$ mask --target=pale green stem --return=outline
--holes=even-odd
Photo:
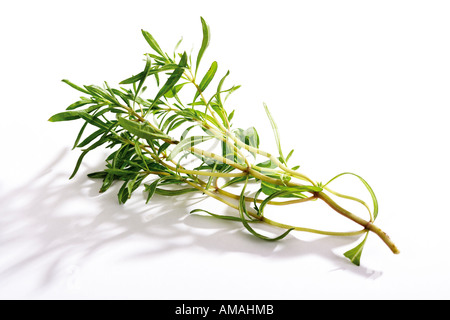
[[[194,147],[192,147],[188,149],[199,155],[203,155],[210,158],[214,159],[231,166],[242,171],[248,171],[248,168],[233,161],[216,154],[204,150],[198,149]]]
[[[319,192],[315,195],[326,203],[333,209],[337,212],[355,222],[362,226],[367,230],[372,231],[380,237],[391,250],[395,254],[401,253],[396,246],[385,232],[384,232],[370,221],[367,221],[358,216],[357,216],[343,208],[333,201],[329,196],[322,192]]]
[[[369,213],[370,217],[370,221],[372,222],[374,221],[372,212],[368,205],[362,200],[358,198],[351,196],[345,195],[337,192],[325,186],[324,189],[333,194],[339,197],[355,201],[360,203],[364,206],[365,206]]]
[[[220,197],[216,194],[210,191],[205,189],[198,185],[192,182],[188,181],[185,182],[187,183],[200,191],[217,200],[237,210],[239,210],[239,206],[228,201]]]

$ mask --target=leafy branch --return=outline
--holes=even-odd
[[[273,241],[282,239],[294,230],[332,236],[344,236],[365,235],[361,243],[343,254],[355,264],[359,266],[361,254],[369,232],[373,232],[381,238],[393,253],[399,253],[398,249],[386,234],[374,224],[378,214],[378,202],[373,190],[363,178],[353,173],[342,173],[324,184],[316,182],[298,170],[299,166],[291,167],[288,163],[293,151],[284,156],[277,126],[267,106],[263,105],[272,127],[278,151],[277,156],[260,149],[260,140],[256,128],[233,128],[234,111],[229,112],[224,105],[229,94],[237,90],[239,86],[224,87],[229,71],[218,81],[216,88],[212,88],[218,69],[218,63],[214,60],[203,77],[197,78],[200,64],[210,41],[210,28],[201,17],[203,39],[195,60],[195,66],[191,63],[192,57],[185,52],[173,52],[173,56],[168,55],[149,32],[141,30],[152,51],[145,54],[144,70],[122,81],[118,88],[111,88],[107,82],[100,86],[91,85],[79,86],[67,80],[62,81],[83,94],[80,99],[67,107],[65,111],[53,115],[49,120],[53,122],[80,120],[84,121],[72,147],[82,150],[70,178],[75,176],[86,154],[100,146],[111,150],[105,161],[105,170],[88,174],[89,178],[102,179],[101,192],[105,192],[115,183],[122,183],[117,196],[119,203],[124,204],[140,186],[144,186],[147,193],[147,204],[154,195],[175,196],[192,192],[200,192],[206,196],[211,197],[236,210],[236,215],[221,215],[201,209],[194,210],[190,213],[204,213],[216,218],[241,222],[247,231],[262,240]],[[264,210],[266,206],[281,206],[299,204],[316,200],[324,201],[330,208],[359,225],[361,229],[345,232],[319,230],[285,224],[265,217]],[[372,197],[372,208],[362,200],[330,189],[327,185],[344,175],[351,175],[359,179]],[[354,201],[364,206],[369,211],[369,220],[363,219],[340,206],[330,195]],[[254,227],[254,223],[265,223],[284,230],[278,236],[270,237],[257,231]],[[225,189],[231,186],[241,186],[241,191],[238,195]],[[156,93],[144,97],[150,84]],[[88,127],[94,129],[89,133],[85,132]]]

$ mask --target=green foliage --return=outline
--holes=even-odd
[[[203,36],[202,43],[199,51],[197,57],[195,69],[196,74],[201,60],[206,49],[209,45],[210,39],[210,29],[203,17],[201,17],[202,28]]]
[[[194,102],[195,102],[199,95],[203,92],[204,92],[207,87],[213,79],[216,73],[218,66],[217,62],[215,61],[214,61],[208,71],[203,78],[200,83],[194,97]]]
[[[378,202],[372,189],[360,176],[347,172],[336,176],[324,185],[315,182],[298,171],[299,165],[288,169],[287,164],[293,153],[292,149],[285,158],[282,150],[279,130],[267,106],[264,107],[273,131],[278,152],[277,158],[260,149],[260,137],[255,126],[245,129],[233,127],[234,109],[230,112],[225,104],[228,96],[241,86],[224,87],[230,71],[219,77],[215,77],[219,72],[218,63],[214,60],[198,84],[196,79],[199,66],[210,41],[210,28],[201,17],[202,41],[193,66],[191,57],[185,52],[174,52],[173,57],[168,56],[149,32],[142,30],[142,34],[152,51],[145,54],[145,64],[143,70],[120,82],[118,88],[111,87],[106,81],[102,86],[92,85],[79,86],[67,80],[62,81],[84,95],[61,112],[50,117],[49,122],[80,121],[81,127],[72,146],[81,150],[70,179],[76,175],[88,153],[101,147],[109,151],[103,170],[89,173],[87,177],[101,181],[99,192],[103,193],[118,183],[117,201],[124,205],[138,189],[147,192],[146,203],[151,203],[156,195],[178,197],[195,192],[214,198],[237,211],[235,215],[219,215],[203,209],[196,209],[190,213],[205,213],[211,217],[240,223],[250,234],[267,241],[276,241],[284,238],[294,229],[332,235],[336,233],[291,226],[265,218],[264,212],[269,205],[284,205],[319,199],[325,201],[331,208],[365,228],[366,236],[360,244],[345,253],[352,263],[359,265],[362,250],[369,230],[377,233],[395,253],[397,249],[378,228],[370,229],[378,214]],[[369,222],[357,217],[341,207],[325,194],[328,184],[344,175],[354,175],[361,181],[369,192],[373,201],[373,213]],[[265,223],[283,230],[279,236],[269,237],[255,230],[254,223]],[[333,193],[338,196],[363,203],[360,199]],[[241,188],[237,195],[225,188]],[[247,191],[250,185],[256,187],[256,192]],[[266,157],[264,161],[254,164],[260,157]],[[345,233],[341,235],[354,235],[354,232]],[[253,209],[248,206],[249,202],[254,204]],[[199,149],[207,144],[207,149]],[[252,155],[247,159],[247,151]]]
[[[131,133],[139,137],[150,141],[156,139],[171,139],[171,137],[165,134],[160,130],[155,129],[150,126],[147,122],[142,123],[135,121],[129,120],[118,116],[118,121],[121,126],[126,130]]]
[[[167,160],[173,160],[179,153],[192,147],[203,142],[213,139],[213,137],[209,136],[190,136],[181,141],[177,145],[170,154]]]
[[[354,264],[358,266],[360,266],[360,262],[361,256],[366,240],[367,240],[368,232],[366,232],[366,234],[364,238],[360,244],[359,244],[354,248],[344,253],[344,256],[348,258]]]

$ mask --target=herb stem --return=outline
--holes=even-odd
[[[322,192],[315,193],[318,198],[322,200],[337,212],[355,222],[362,226],[367,230],[373,231],[376,234],[381,238],[394,254],[401,253],[396,246],[385,232],[384,232],[370,221],[367,221],[360,217],[353,214],[340,206],[335,202],[329,196]]]
[[[353,236],[362,234],[367,231],[364,229],[356,231],[346,231],[342,232],[336,231],[327,231],[309,228],[292,226],[287,224],[279,223],[265,217],[264,217],[260,220],[270,225],[285,229],[295,229],[293,230],[299,231],[317,234],[323,235],[334,236]]]
[[[192,147],[188,149],[199,155],[205,156],[214,159],[231,166],[242,171],[248,171],[248,168],[224,157],[208,151],[203,150],[193,147]]]
[[[355,197],[342,194],[335,191],[325,186],[323,188],[327,191],[339,197],[355,201],[360,203],[368,210],[370,217],[370,221],[373,222],[374,220],[373,214],[372,213],[369,207],[364,201],[360,199]]]
[[[283,164],[274,156],[264,151],[244,143],[228,130],[224,129],[226,133],[236,144],[249,151],[260,155],[268,158],[282,170],[287,173],[302,180],[310,182],[314,186],[318,185],[315,182],[305,175],[290,169]],[[222,134],[214,129],[212,127],[210,130],[214,131],[219,134]]]
[[[220,177],[227,178],[247,176],[247,173],[243,172],[230,173],[216,172],[211,172],[195,170],[191,170],[180,168],[173,167],[167,164],[163,164],[168,168],[176,172],[194,175],[206,176],[213,177]]]
[[[186,180],[185,182],[192,186],[193,187],[219,201],[237,210],[239,210],[239,206],[230,202],[226,200],[214,193],[190,181]]]

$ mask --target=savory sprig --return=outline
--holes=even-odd
[[[140,186],[144,186],[147,193],[147,204],[153,195],[176,196],[192,192],[200,192],[219,201],[236,210],[236,215],[221,215],[197,208],[190,213],[202,212],[216,218],[240,222],[253,235],[267,241],[281,240],[294,230],[333,236],[365,235],[363,239],[355,248],[344,253],[354,264],[359,265],[362,251],[370,230],[378,235],[394,253],[399,253],[398,249],[386,234],[374,224],[378,214],[378,202],[372,189],[362,177],[352,173],[341,173],[326,183],[318,183],[299,171],[299,166],[289,166],[293,150],[284,156],[277,126],[268,108],[264,103],[264,108],[272,127],[279,155],[274,155],[260,149],[260,140],[256,128],[233,128],[234,111],[229,112],[224,105],[228,96],[240,86],[232,86],[225,89],[225,81],[230,72],[219,79],[216,88],[212,88],[218,69],[218,63],[214,60],[203,77],[198,77],[199,67],[210,40],[210,30],[205,20],[201,18],[203,41],[192,65],[192,56],[184,52],[174,52],[172,56],[163,51],[153,36],[148,31],[141,31],[152,51],[144,55],[144,70],[122,81],[119,88],[111,88],[106,81],[103,86],[87,85],[81,87],[67,80],[62,81],[83,94],[80,99],[72,104],[63,112],[53,115],[49,120],[53,122],[68,121],[80,119],[84,121],[72,147],[83,150],[70,177],[74,177],[87,153],[99,147],[103,147],[112,150],[105,160],[105,170],[88,174],[89,178],[102,179],[101,192],[106,192],[114,182],[122,183],[117,196],[119,203],[124,204]],[[327,231],[288,225],[268,218],[263,213],[267,205],[280,206],[304,203],[313,200],[322,200],[338,213],[359,225],[360,229],[348,232]],[[331,190],[328,185],[344,175],[352,175],[360,180],[372,197],[373,208],[360,199]],[[369,220],[364,219],[343,208],[332,199],[329,194],[357,202],[364,206],[369,212]],[[265,223],[285,230],[277,236],[270,237],[257,231],[254,227],[254,223]],[[230,186],[241,186],[241,192],[236,194],[228,190]],[[154,94],[146,98],[147,86],[153,86]],[[94,129],[88,134],[84,133],[89,125]],[[257,186],[251,193],[247,192],[250,186]],[[207,88],[212,94],[206,96]]]

